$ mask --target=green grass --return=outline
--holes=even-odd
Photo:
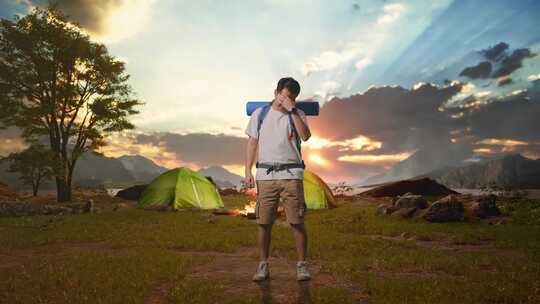
[[[209,257],[178,254],[178,250],[190,250],[232,252],[243,246],[256,246],[255,223],[240,217],[214,216],[202,211],[161,212],[132,209],[113,212],[103,206],[103,213],[69,216],[40,216],[21,218],[0,218],[0,298],[7,303],[141,303],[164,283],[174,282],[165,297],[172,303],[208,303],[220,298],[220,303],[259,303],[259,295],[245,295],[237,297],[223,297],[225,290],[219,283],[183,278],[196,266],[209,261]],[[521,200],[503,203],[504,211],[515,218],[511,223],[503,225],[489,225],[485,222],[433,224],[418,220],[406,220],[374,216],[375,207],[353,207],[345,205],[332,210],[308,211],[307,221],[310,258],[316,259],[325,271],[356,284],[370,296],[371,303],[540,303],[540,226],[535,218],[538,201]],[[423,240],[445,240],[455,244],[481,244],[489,241],[498,249],[494,251],[451,251],[418,246],[414,241],[381,239],[373,236],[398,236],[404,232]],[[294,243],[290,228],[276,225],[273,230],[272,252],[295,259]],[[353,303],[350,292],[344,288],[330,287],[310,290],[310,297],[316,303]],[[223,198],[227,207],[242,207],[246,201],[242,196],[228,196]],[[117,201],[112,198],[107,204]]]

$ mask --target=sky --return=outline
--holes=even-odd
[[[126,62],[131,84],[138,98],[145,103],[130,120],[137,126],[135,130],[112,134],[108,138],[108,145],[101,150],[105,155],[117,157],[126,154],[143,155],[168,168],[186,166],[195,169],[217,164],[243,176],[246,138],[244,131],[249,118],[245,113],[245,102],[252,100],[271,100],[278,80],[282,77],[294,77],[302,88],[297,100],[318,101],[321,107],[320,117],[308,117],[313,136],[303,144],[304,157],[309,168],[331,182],[358,182],[370,176],[382,173],[419,151],[439,154],[442,147],[466,147],[474,155],[516,151],[532,158],[540,158],[540,100],[540,31],[537,24],[540,19],[540,2],[532,0],[459,1],[445,0],[294,1],[276,0],[254,1],[90,0],[59,1],[60,8],[86,29],[94,40],[104,43],[111,54]],[[0,18],[11,18],[16,14],[25,15],[32,6],[44,5],[45,1],[29,0],[0,0]],[[13,129],[0,133],[9,144],[0,149],[4,153],[24,147]]]

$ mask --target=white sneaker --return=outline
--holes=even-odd
[[[264,261],[260,261],[256,272],[253,276],[252,280],[255,281],[262,281],[267,279],[268,277],[269,279],[269,269],[268,262]]]
[[[306,280],[310,280],[311,278],[310,274],[308,270],[308,265],[307,261],[298,261],[297,264],[297,280],[302,281]]]

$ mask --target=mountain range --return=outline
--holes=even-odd
[[[236,188],[240,187],[240,184],[243,177],[239,175],[232,173],[220,166],[212,166],[201,169],[197,171],[203,175],[212,177],[212,178],[220,188]]]
[[[460,188],[475,189],[494,186],[509,189],[540,189],[540,159],[533,159],[527,158],[519,154],[509,154],[492,159],[477,161],[479,162],[453,167],[448,167],[436,170],[422,176],[429,177],[438,181],[448,187],[456,189]]]
[[[440,145],[427,149],[422,149],[417,151],[407,158],[393,166],[388,170],[382,174],[376,175],[368,178],[361,182],[361,185],[369,185],[378,184],[406,179],[428,173],[441,168],[455,166],[459,165],[462,161],[471,157],[472,155],[472,151],[469,146],[461,145],[453,145],[448,147],[444,145]]]
[[[73,186],[90,187],[95,187],[103,184],[107,187],[121,187],[134,184],[148,183],[160,174],[169,169],[158,165],[151,160],[142,156],[136,155],[125,155],[117,158],[104,156],[90,152],[84,152],[77,161],[73,176]],[[18,173],[12,173],[7,171],[8,163],[4,162],[0,162],[0,181],[4,182],[14,188],[20,190],[30,188],[21,183]],[[54,180],[43,182],[39,189],[46,190],[50,190],[55,189],[55,185]]]
[[[97,154],[90,152],[86,152],[78,159],[73,176],[73,185],[84,187],[96,187],[103,184],[109,188],[121,188],[137,184],[148,184],[155,178],[169,169],[158,165],[150,159],[140,155],[124,155],[116,158]],[[210,176],[220,188],[232,188],[240,186],[240,182],[243,178],[236,174],[230,172],[219,166],[210,166],[212,167],[202,168],[198,172],[206,176]],[[8,164],[4,162],[0,162],[0,181],[5,183],[18,190],[29,189],[29,187],[21,183],[18,173],[7,172]],[[46,181],[40,186],[40,190],[51,190],[55,189],[54,179],[50,181]]]

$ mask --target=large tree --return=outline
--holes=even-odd
[[[33,192],[33,196],[37,196],[40,185],[45,180],[49,180],[53,177],[52,162],[52,155],[51,150],[40,144],[34,144],[21,152],[9,154],[7,157],[0,159],[0,161],[5,161],[9,163],[8,172],[18,172],[20,175],[20,179],[23,183],[23,184],[32,186]]]
[[[57,201],[62,202],[71,200],[71,191],[72,177],[77,160],[82,153],[89,150],[95,151],[105,144],[106,133],[135,128],[127,119],[128,115],[140,113],[134,107],[143,103],[133,97],[133,92],[128,83],[129,76],[125,70],[125,64],[109,54],[107,48],[102,44],[91,41],[89,37],[78,24],[73,22],[53,5],[44,9],[36,8],[24,17],[14,17],[13,21],[5,19],[0,19],[0,119],[6,126],[14,125],[22,129],[22,136],[29,144],[46,137],[53,154],[55,180],[57,187]]]

